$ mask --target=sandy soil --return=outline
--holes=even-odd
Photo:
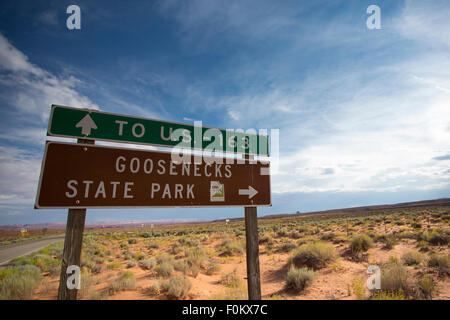
[[[260,245],[260,266],[262,295],[264,299],[293,299],[297,300],[332,299],[357,299],[352,290],[352,281],[356,276],[367,278],[366,269],[371,264],[380,265],[388,261],[390,256],[400,257],[406,252],[416,248],[413,243],[400,243],[390,250],[383,249],[381,245],[377,244],[367,252],[368,261],[356,262],[347,259],[346,254],[347,246],[343,244],[334,244],[335,252],[339,255],[336,261],[325,268],[316,271],[315,279],[312,285],[300,294],[285,289],[287,269],[287,263],[290,253],[275,253],[267,254],[264,245]],[[220,264],[220,273],[213,275],[207,275],[201,272],[195,278],[187,275],[193,286],[186,299],[211,299],[220,297],[225,294],[228,289],[221,284],[220,280],[223,274],[227,274],[235,270],[244,283],[244,287],[239,289],[246,294],[246,268],[245,255],[227,258],[224,263]],[[109,299],[128,300],[126,299],[139,300],[168,299],[164,294],[156,295],[150,295],[146,293],[146,289],[158,280],[154,273],[136,266],[125,270],[133,272],[136,277],[136,290],[124,291],[106,297]],[[415,269],[414,267],[407,267],[412,277],[416,277],[425,272],[432,274],[437,284],[438,294],[434,299],[450,299],[450,282],[448,277],[440,277],[434,272],[426,268]],[[43,280],[47,283],[43,285],[36,291],[35,299],[57,299],[58,277],[47,277]],[[102,282],[92,286],[93,290],[100,293],[105,291],[109,280],[114,278],[121,270],[106,270],[97,276]],[[215,248],[218,242],[215,241],[203,246],[211,249]],[[448,248],[441,248],[437,251],[448,254]],[[44,285],[46,293],[42,293]]]

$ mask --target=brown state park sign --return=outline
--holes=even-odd
[[[107,147],[91,145],[47,142],[41,172],[35,206],[36,209],[57,208],[108,208],[131,207],[177,207],[228,206],[271,206],[269,163],[255,162],[226,158],[185,155],[173,161],[172,153],[166,152]]]

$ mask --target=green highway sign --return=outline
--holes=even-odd
[[[269,155],[268,136],[254,133],[205,127],[200,125],[193,125],[108,113],[96,110],[75,108],[63,106],[52,105],[47,135],[52,136],[89,139],[139,144],[144,144],[167,147],[188,148],[192,149],[267,156]]]

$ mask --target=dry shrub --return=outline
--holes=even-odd
[[[191,282],[186,278],[182,276],[175,276],[163,283],[162,287],[167,293],[168,297],[178,299],[182,299],[186,297],[192,286]]]
[[[350,250],[353,255],[356,255],[366,251],[373,245],[373,241],[368,235],[362,234],[356,236],[352,238],[350,245]]]
[[[297,268],[306,267],[315,270],[325,267],[328,263],[335,260],[334,248],[331,244],[320,242],[309,244],[303,245],[295,251],[293,256],[290,261],[292,265],[293,263]]]
[[[287,274],[287,287],[293,289],[298,292],[301,292],[311,285],[314,279],[314,271],[309,269],[305,267],[301,268],[298,268],[293,265],[291,265]]]
[[[417,265],[421,264],[424,260],[425,259],[424,255],[419,252],[415,250],[411,250],[403,254],[402,259],[402,260],[404,264],[409,266],[413,265]]]

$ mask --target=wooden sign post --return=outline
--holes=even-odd
[[[69,289],[67,285],[67,280],[68,276],[67,271],[68,266],[72,265],[81,266],[81,254],[83,238],[83,234],[85,225],[86,209],[69,209],[68,214],[63,252],[59,286],[58,291],[58,300],[76,300],[78,291],[77,289]],[[94,144],[93,140],[78,139],[78,144]]]
[[[248,296],[249,300],[261,300],[260,272],[259,259],[259,244],[258,237],[257,214],[257,207],[245,207],[245,219],[246,241],[246,249],[247,271],[248,292]]]

